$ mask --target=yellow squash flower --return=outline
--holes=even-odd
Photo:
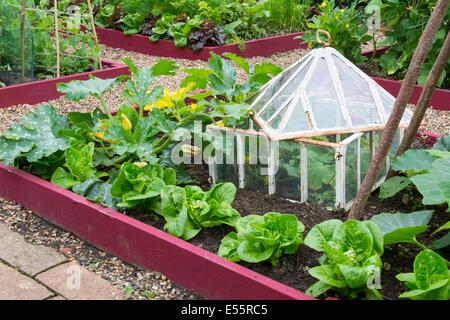
[[[221,120],[216,122],[215,121],[215,125],[219,127],[224,127],[225,126],[223,120]]]
[[[128,118],[125,114],[121,114],[122,125],[123,129],[127,131],[131,131],[132,129],[132,124]]]
[[[157,109],[170,108],[174,106],[174,103],[171,98],[171,95],[168,89],[164,87],[164,91],[163,98],[160,99],[154,102],[147,105],[146,105],[144,109],[147,111],[150,111],[156,108]]]
[[[100,139],[103,140],[104,138],[104,133],[102,132],[96,132],[95,136]]]
[[[198,104],[194,103],[190,104],[191,109],[194,111],[196,111],[198,108]]]
[[[327,1],[324,1],[320,6],[322,9],[327,7],[328,5]]]
[[[176,102],[180,100],[183,100],[188,93],[192,90],[195,85],[195,83],[189,83],[186,87],[180,88],[174,92],[170,92],[167,88],[164,88],[164,93],[162,98],[154,102],[147,105],[143,108],[147,111],[151,111],[151,110],[156,108],[157,109],[169,108],[174,107]]]

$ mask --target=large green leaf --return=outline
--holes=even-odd
[[[433,149],[435,150],[446,151],[450,151],[450,135],[446,135],[436,140],[435,144],[433,145]]]
[[[450,158],[442,158],[435,161],[428,173],[411,177],[411,180],[416,186],[419,191],[423,196],[423,204],[428,205],[437,205],[447,203],[450,207]]]
[[[404,213],[383,213],[373,216],[369,221],[375,222],[380,228],[383,234],[384,243],[387,245],[402,242],[411,243],[415,241],[415,237],[428,229],[428,224],[433,214],[432,210],[428,210],[424,211],[420,211],[406,214]]]
[[[84,182],[74,186],[73,191],[78,194],[83,196],[92,201],[103,205],[107,207],[114,208],[117,201],[111,194],[111,184],[101,181],[97,179],[89,179]]]
[[[442,280],[449,279],[449,272],[447,264],[445,260],[441,256],[434,252],[430,250],[425,250],[418,254],[414,262],[414,272],[418,289],[426,289],[435,283]]]
[[[231,204],[234,200],[236,192],[236,187],[231,183],[220,183],[222,184],[217,184],[211,188],[207,195],[208,198],[211,198],[216,200],[219,202],[225,202]]]
[[[322,282],[323,282],[333,287],[340,288],[346,287],[346,283],[344,279],[339,279],[333,269],[330,265],[322,265],[324,266],[320,266],[314,267],[308,270],[309,274]]]
[[[237,250],[239,246],[239,241],[237,238],[237,233],[233,232],[231,232],[225,236],[222,240],[218,251],[217,254],[222,257],[233,262],[238,262],[241,260],[238,254]]]
[[[266,246],[261,243],[255,243],[245,240],[240,243],[238,247],[237,252],[240,258],[245,261],[251,263],[257,263],[262,261],[267,260],[271,257],[275,249],[275,246]]]
[[[426,171],[432,169],[432,165],[436,158],[424,150],[420,149],[416,149],[414,150],[408,150],[403,154],[399,156],[394,160],[392,162],[392,168],[397,171],[406,172],[411,172],[418,173]]]
[[[66,116],[58,115],[55,108],[49,105],[45,105],[35,109],[31,113],[24,116],[21,124],[14,124],[4,135],[0,137],[0,161],[11,166],[18,157],[25,157],[27,161],[32,163],[49,156],[58,151],[63,151],[69,148],[71,140],[67,137],[61,137],[60,131],[70,128]]]
[[[374,240],[370,230],[367,226],[360,222],[356,220],[349,220],[341,224],[336,227],[333,233],[333,240],[340,245],[343,252],[347,252],[349,250],[354,251],[355,256],[351,258],[361,263],[362,262],[369,258],[372,253],[373,249]]]
[[[332,238],[334,230],[338,225],[342,224],[341,220],[333,219],[332,220],[328,220],[318,224],[313,227],[309,232],[305,238],[304,243],[309,247],[317,251],[322,252],[324,251],[324,244]]]
[[[390,178],[383,183],[380,188],[380,192],[379,197],[383,199],[391,197],[395,195],[399,192],[404,189],[412,183],[408,177],[400,176],[395,176]]]
[[[92,76],[87,80],[83,81],[79,80],[72,81],[68,83],[58,83],[57,88],[60,93],[64,93],[67,99],[78,101],[85,98],[89,96],[93,96],[100,97],[106,92],[112,88],[114,84],[118,83],[118,78],[108,79],[102,79]]]

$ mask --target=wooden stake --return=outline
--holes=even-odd
[[[21,68],[20,81],[22,84],[25,80],[25,41],[24,36],[25,38],[24,31],[25,24],[26,10],[26,0],[22,0],[21,7],[21,14],[20,35],[21,55]]]
[[[55,35],[56,55],[56,77],[60,77],[60,52],[59,33],[59,28],[58,9],[58,1],[54,0],[54,17],[55,31]]]
[[[430,102],[440,77],[450,58],[450,32],[449,32],[437,58],[429,74],[428,78],[415,109],[412,118],[397,152],[396,155],[400,155],[409,149],[418,131]]]
[[[432,45],[433,39],[439,28],[450,4],[450,0],[439,0],[434,9],[422,34],[409,66],[408,70],[399,93],[393,107],[392,112],[387,122],[378,148],[373,158],[363,182],[354,201],[348,219],[361,219],[363,211],[382,166],[384,160],[391,146],[403,114],[412,94],[413,89],[425,59]]]
[[[87,0],[89,15],[92,31],[95,44],[99,49],[99,47],[99,43],[97,35],[96,30],[94,19],[93,10],[92,5],[90,0]],[[101,57],[100,50],[99,50],[98,57],[97,56],[98,60],[99,69],[102,70],[103,68],[101,60]]]

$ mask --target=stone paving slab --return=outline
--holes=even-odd
[[[38,275],[36,279],[60,295],[70,300],[121,300],[126,298],[121,291],[113,287],[111,283],[86,269],[73,262],[60,265]]]
[[[0,300],[42,300],[50,297],[54,294],[43,286],[37,282],[14,269],[1,263],[0,264]]]
[[[50,248],[40,245],[33,245],[26,242],[22,236],[4,227],[0,226],[0,259],[13,266],[25,273],[33,277],[39,273],[64,262],[68,260],[63,255]]]

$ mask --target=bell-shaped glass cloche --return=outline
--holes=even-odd
[[[390,94],[356,66],[333,48],[326,47],[314,50],[266,84],[251,100],[251,107],[255,112],[254,120],[269,137],[274,140],[281,140],[332,134],[371,131],[383,128],[390,113],[395,100]],[[407,110],[401,124],[407,125],[411,117],[411,112]]]
[[[229,181],[240,187],[278,195],[291,200],[314,202],[337,208],[349,208],[360,186],[381,139],[382,132],[393,108],[395,98],[346,58],[334,49],[329,47],[312,50],[261,88],[248,102],[255,113],[247,126],[242,128],[229,128],[210,125],[208,129],[215,140],[215,155],[209,163],[210,172],[214,182]],[[408,125],[412,115],[411,110],[406,110],[393,144],[378,178],[377,187],[383,182],[391,161],[403,136],[404,128]]]

